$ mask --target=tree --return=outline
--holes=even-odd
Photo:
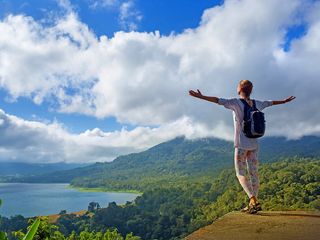
[[[67,211],[65,210],[61,210],[59,214],[60,215],[68,214],[67,213]]]
[[[88,206],[88,211],[90,212],[94,212],[99,209],[101,208],[98,202],[90,202]]]

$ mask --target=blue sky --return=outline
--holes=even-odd
[[[190,89],[200,89],[203,94],[229,98],[237,97],[236,86],[240,79],[250,79],[254,82],[253,97],[263,100],[280,100],[291,95],[297,96],[297,100],[283,108],[278,107],[267,109],[268,136],[284,136],[288,138],[297,138],[307,135],[320,135],[320,115],[312,110],[317,108],[320,103],[319,89],[320,39],[320,1],[308,0],[271,0],[265,1],[245,0],[67,0],[0,0],[0,161],[53,162],[92,162],[113,160],[116,156],[144,150],[157,144],[182,135],[188,138],[213,137],[233,141],[233,124],[230,112],[220,107],[192,98],[187,94]],[[305,107],[306,100],[310,108]]]
[[[187,28],[194,28],[198,26],[202,14],[205,9],[218,5],[224,4],[222,0],[201,0],[197,1],[193,0],[134,0],[134,7],[143,17],[138,26],[138,31],[153,31],[158,30],[164,34],[168,34],[173,31],[180,32]],[[98,36],[105,35],[111,37],[116,31],[125,30],[119,23],[119,13],[118,4],[111,6],[100,4],[95,5],[94,2],[103,2],[103,0],[72,0],[70,2],[79,15],[82,21],[86,23]],[[58,0],[17,0],[13,1],[7,0],[1,0],[1,18],[8,14],[24,14],[32,17],[38,20],[44,19],[48,17],[48,12],[61,12],[62,10]]]

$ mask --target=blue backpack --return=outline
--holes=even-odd
[[[247,138],[258,138],[263,136],[265,132],[265,120],[264,113],[260,111],[256,108],[256,105],[255,100],[252,100],[253,104],[252,108],[244,99],[240,99],[241,101],[244,105],[244,111],[243,128],[242,130]]]

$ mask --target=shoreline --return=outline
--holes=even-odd
[[[56,184],[67,185],[66,188],[70,189],[74,189],[79,191],[82,192],[101,192],[120,193],[131,193],[141,195],[144,193],[137,190],[124,189],[122,190],[111,189],[99,187],[95,188],[81,187],[74,186],[67,182],[61,183],[40,182],[12,182],[0,181],[0,184],[45,184]]]
[[[77,191],[84,192],[99,192],[122,193],[129,193],[141,195],[144,193],[136,190],[128,190],[130,189],[124,190],[117,190],[105,188],[100,188],[102,187],[96,188],[89,188],[73,186],[74,185],[69,184],[67,187],[67,188],[72,189],[79,190]]]

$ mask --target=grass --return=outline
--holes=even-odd
[[[67,188],[74,189],[75,189],[82,192],[106,192],[123,193],[129,193],[138,194],[140,195],[144,193],[136,190],[122,189],[124,190],[118,190],[103,188],[89,188],[77,187],[70,185],[69,184]]]

